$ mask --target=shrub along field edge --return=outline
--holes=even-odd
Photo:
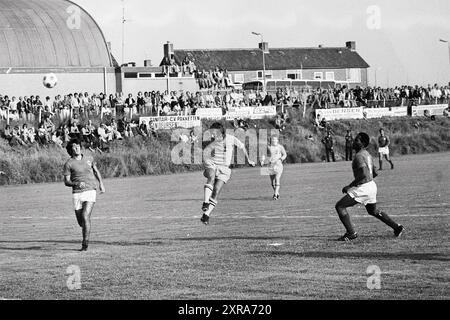
[[[365,120],[343,120],[329,123],[335,140],[335,150],[337,161],[345,159],[345,136],[347,129],[351,129],[354,135],[362,131],[367,132],[372,138],[369,150],[372,155],[376,156],[378,130],[383,127],[391,140],[391,153],[394,157],[400,155],[429,153],[450,151],[450,118],[438,118],[434,121],[426,118],[389,118]],[[171,154],[174,146],[180,142],[172,141],[171,133],[167,131],[158,132],[158,138],[147,138],[137,137],[126,140],[112,142],[108,153],[94,153],[100,171],[105,178],[158,175],[196,171],[203,169],[200,164],[176,164],[172,162]],[[68,157],[65,149],[53,145],[43,146],[10,147],[5,140],[0,139],[0,185],[27,184],[33,183],[58,182],[63,181],[62,170],[63,166]],[[314,126],[309,117],[302,120],[297,110],[293,109],[289,112],[291,117],[286,128],[280,135],[280,141],[286,148],[288,154],[287,163],[322,162],[325,158],[324,148],[321,142],[325,132]],[[259,129],[274,129],[273,120],[249,120],[249,127]],[[203,128],[208,128],[213,121],[204,121]],[[231,123],[222,121],[228,128],[232,128]]]

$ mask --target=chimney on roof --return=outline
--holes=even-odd
[[[350,49],[352,51],[356,51],[356,42],[354,41],[350,41],[346,42],[346,48]]]
[[[324,45],[320,44],[319,43],[318,48],[323,48],[323,46]]]
[[[165,45],[164,43],[164,57],[170,59],[174,54],[173,44],[172,43],[168,41]]]
[[[269,47],[268,42],[262,42],[260,43],[259,44],[259,49],[263,51],[265,55],[266,54],[269,54]]]
[[[152,65],[151,60],[147,59],[148,60],[144,60],[144,67],[151,67]]]

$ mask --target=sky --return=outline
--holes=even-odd
[[[320,0],[314,1],[292,0],[169,0],[73,0],[91,14],[103,31],[107,40],[112,42],[112,53],[122,63],[122,21],[123,5],[125,9],[125,62],[135,62],[142,67],[144,59],[151,59],[153,65],[159,65],[163,56],[163,44],[169,41],[178,49],[257,48],[260,38],[251,34],[252,30],[262,34],[271,48],[290,47],[316,47],[320,45],[332,47],[343,47],[347,41],[355,41],[357,52],[369,63],[369,84],[382,86],[408,84],[414,85],[445,84],[450,83],[450,46],[438,39],[450,40],[450,1],[446,0]]]

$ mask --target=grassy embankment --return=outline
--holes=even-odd
[[[344,152],[344,137],[347,129],[352,129],[354,134],[360,131],[364,131],[370,134],[372,138],[370,153],[376,154],[376,140],[379,128],[383,127],[391,139],[391,153],[394,157],[400,155],[450,151],[450,118],[439,118],[435,121],[423,118],[412,118],[406,117],[396,119],[390,118],[366,120],[347,120],[330,123],[336,142],[336,149],[337,160],[342,159]],[[171,160],[171,151],[176,142],[172,142],[170,132],[159,132],[158,138],[144,139],[140,137],[112,143],[109,152],[95,155],[101,173],[105,178],[150,175],[157,175],[199,170],[201,165],[176,165]],[[0,139],[0,169],[4,174],[0,175],[0,185],[9,184],[23,184],[62,181],[62,168],[64,163],[68,158],[66,151],[56,146],[42,147],[38,146],[18,147],[10,147],[5,140]],[[324,132],[317,130],[309,120],[301,118],[296,110],[291,110],[291,120],[286,129],[281,135],[281,141],[285,146],[289,155],[287,163],[298,163],[324,161],[324,151],[321,142]],[[272,121],[267,120],[250,121],[250,127],[255,126],[260,129],[273,129]],[[203,127],[207,128],[212,122],[206,121]],[[306,138],[312,134],[313,141]]]

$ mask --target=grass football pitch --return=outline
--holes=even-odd
[[[355,242],[345,243],[334,241],[345,232],[334,210],[335,203],[342,197],[341,188],[353,180],[350,162],[308,164],[285,166],[280,201],[273,201],[269,178],[262,175],[259,167],[234,170],[231,180],[222,193],[218,207],[212,215],[209,227],[199,222],[204,182],[201,172],[175,175],[106,180],[107,193],[99,197],[93,214],[90,250],[83,253],[77,251],[81,246],[81,231],[76,222],[71,202],[71,191],[61,183],[4,187],[0,188],[0,299],[290,299],[450,299],[450,275],[448,267],[450,262],[450,153],[394,158],[396,169],[381,171],[377,180],[379,206],[407,228],[401,239],[394,238],[392,230],[366,213],[363,207],[357,206],[349,210],[360,236]],[[74,269],[79,270],[80,289],[72,290]]]

